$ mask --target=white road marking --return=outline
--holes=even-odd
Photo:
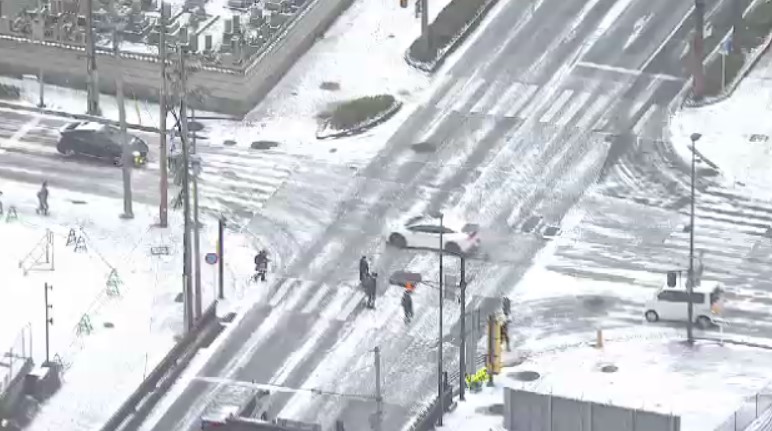
[[[527,103],[530,102],[534,102],[531,99],[534,94],[539,88],[537,85],[529,85],[524,89],[521,97],[515,104],[511,105],[504,115],[506,117],[514,117],[527,118],[539,103]],[[530,108],[530,110],[522,113],[519,112],[523,107]]]
[[[41,119],[42,118],[38,116],[34,116],[33,118],[25,123],[9,138],[5,142],[12,146],[19,143],[20,140],[31,130],[37,126]]]
[[[577,124],[577,126],[580,130],[584,130],[590,127],[595,124],[598,120],[597,115],[606,107],[609,102],[609,95],[598,95],[595,100],[593,104],[586,110],[584,112],[582,117]]]
[[[521,90],[525,88],[525,84],[518,82],[513,82],[510,86],[499,98],[497,103],[490,109],[490,114],[494,116],[499,116],[503,114],[509,107],[510,101],[513,97],[517,97],[517,95]]]
[[[338,316],[338,319],[342,321],[347,321],[349,316],[351,315],[358,305],[362,302],[363,296],[359,291],[352,291],[350,300],[341,308],[341,311]]]
[[[569,89],[565,89],[558,98],[542,116],[539,121],[541,123],[550,123],[557,114],[565,107],[565,103],[570,99],[574,92]]]
[[[470,110],[471,113],[482,113],[486,112],[486,108],[490,105],[495,103],[498,98],[502,95],[499,94],[500,86],[500,80],[491,84],[483,95],[473,106]]]
[[[626,68],[615,66],[584,61],[576,62],[576,67],[582,67],[595,69],[629,75],[636,76],[646,75],[658,79],[670,81],[681,82],[685,80],[682,78],[665,74],[649,74],[639,70]]]
[[[268,303],[273,307],[277,306],[284,298],[287,294],[291,288],[298,281],[294,279],[286,279],[285,281],[272,297]]]
[[[567,110],[557,120],[556,124],[560,126],[566,126],[576,114],[585,104],[592,94],[589,92],[582,92],[571,101]]]
[[[310,313],[318,306],[321,301],[323,297],[325,297],[331,288],[329,284],[325,283],[317,289],[317,290],[312,297],[301,311],[303,313]]]
[[[476,93],[486,82],[484,79],[475,77],[471,80],[464,87],[454,102],[451,108],[452,110],[457,112],[461,112],[468,102],[473,98]]]
[[[656,50],[652,54],[643,64],[640,69],[645,71],[651,63],[658,54],[663,50],[665,45],[672,39],[675,34],[688,18],[691,16],[695,7],[693,3],[686,13],[675,27],[671,31]]]
[[[645,127],[652,115],[656,112],[657,106],[656,104],[651,104],[647,110],[644,114],[635,125],[633,131],[635,135],[641,135],[643,131],[643,127]]]

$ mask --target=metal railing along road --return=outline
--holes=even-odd
[[[770,384],[756,394],[745,398],[742,402],[737,410],[731,415],[720,425],[713,431],[742,431],[749,427],[754,421],[772,407],[772,384]]]

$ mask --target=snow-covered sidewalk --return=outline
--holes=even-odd
[[[61,360],[65,368],[63,388],[43,405],[30,430],[70,430],[95,429],[108,418],[169,350],[182,330],[182,304],[175,300],[181,288],[181,264],[182,246],[181,221],[178,213],[170,213],[170,229],[154,228],[156,209],[134,204],[134,220],[119,219],[122,206],[120,201],[62,191],[52,187],[49,201],[51,210],[49,218],[35,215],[37,188],[25,184],[2,182],[4,213],[0,221],[0,268],[4,281],[0,286],[0,349],[10,348],[19,330],[27,324],[31,326],[33,358],[38,365],[45,361],[44,326],[44,285],[48,282],[52,317],[50,359]],[[226,265],[226,297],[234,303],[252,293],[247,287],[244,277],[234,275],[248,273],[251,261],[241,250],[248,245],[239,235],[228,235],[228,245],[233,257]],[[204,308],[215,299],[215,266],[202,269],[203,302]],[[203,253],[215,248],[217,222],[206,221],[201,248]],[[49,248],[49,265],[45,261],[45,239],[49,230],[54,243]],[[151,253],[152,247],[168,247],[168,255]],[[6,217],[12,205],[16,210],[18,219]],[[76,243],[66,244],[72,230]]]
[[[736,185],[752,187],[755,193],[760,193],[764,196],[772,196],[767,186],[772,178],[772,123],[768,119],[772,114],[772,52],[766,52],[759,60],[756,66],[743,80],[730,98],[718,103],[700,108],[686,108],[680,111],[671,119],[670,130],[674,147],[685,160],[690,163],[691,153],[689,149],[691,145],[690,137],[693,132],[703,135],[696,144],[697,153],[703,155],[707,161],[714,163],[725,178]],[[698,163],[701,167],[707,163]]]
[[[504,368],[494,380],[494,388],[484,387],[480,393],[468,393],[466,402],[459,402],[457,409],[446,417],[444,430],[503,430],[503,416],[490,412],[490,407],[504,403],[503,388],[508,387],[527,391],[680,416],[683,431],[702,431],[714,429],[725,421],[744,401],[766,387],[769,381],[769,362],[772,357],[772,351],[711,342],[698,341],[692,348],[683,343],[684,334],[680,331],[644,328],[608,331],[604,335],[605,341],[603,349],[594,348],[595,334],[534,341],[516,352],[505,354],[503,364],[521,364]],[[517,372],[535,371],[540,377],[532,382],[519,381]],[[603,372],[599,369],[606,365],[616,366],[616,372]]]

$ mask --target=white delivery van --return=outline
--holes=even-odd
[[[685,287],[673,287],[665,285],[646,303],[644,315],[648,322],[655,322],[660,320],[671,321],[688,321],[688,293]],[[723,307],[723,294],[724,290],[718,282],[703,282],[700,286],[696,286],[693,290],[692,296],[694,321],[700,328],[706,328],[714,324],[714,319]]]

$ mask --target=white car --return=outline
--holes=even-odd
[[[445,216],[442,227],[438,218],[418,216],[395,223],[387,233],[389,243],[399,248],[412,247],[439,249],[440,233],[442,231],[443,250],[456,254],[466,254],[480,246],[480,239],[478,233],[479,229],[477,225],[464,222],[464,221]]]
[[[664,286],[646,303],[644,315],[648,322],[655,322],[660,320],[677,321],[688,321],[688,294],[685,288]],[[723,288],[716,282],[707,282],[693,289],[693,320],[700,327],[705,328],[715,323],[714,319],[723,307]]]

